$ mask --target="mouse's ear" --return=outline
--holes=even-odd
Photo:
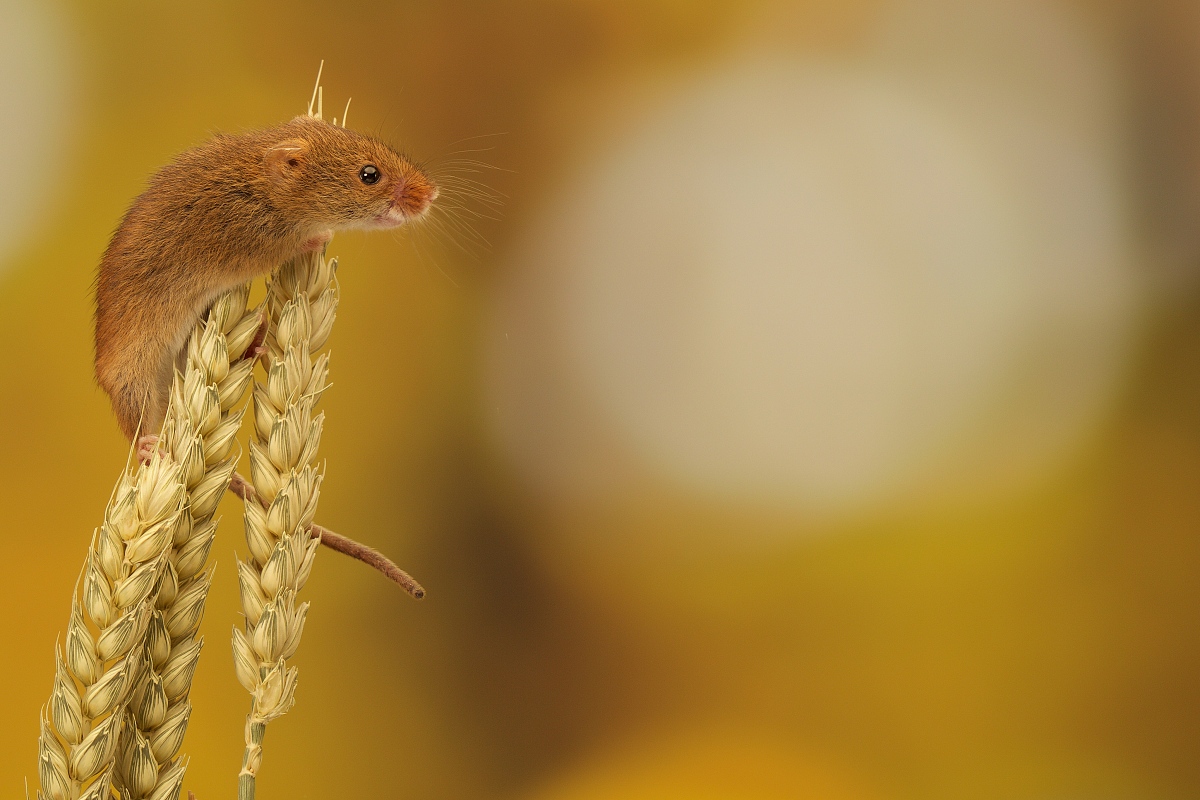
[[[288,139],[276,143],[266,150],[264,157],[268,172],[272,179],[283,180],[292,175],[303,166],[310,147],[307,142],[301,139]]]

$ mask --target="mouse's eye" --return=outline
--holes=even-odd
[[[381,176],[379,170],[373,165],[368,164],[361,169],[359,173],[359,178],[364,184],[371,185],[377,183]]]

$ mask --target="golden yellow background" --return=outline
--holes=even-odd
[[[1200,16],[1184,1],[991,3],[989,11],[1042,47],[1042,62],[1003,44],[973,72],[922,53],[926,35],[972,56],[977,46],[936,3],[889,39],[916,52],[911,81],[982,102],[982,132],[1012,123],[994,97],[1054,121],[1080,98],[1043,87],[1071,79],[1078,37],[1098,55],[1097,112],[1069,130],[1096,146],[1091,163],[1113,180],[1111,217],[1127,225],[1113,255],[1115,311],[1082,334],[1080,355],[1051,364],[1066,379],[1097,350],[1101,376],[1038,406],[1021,392],[1041,379],[980,371],[982,411],[947,435],[948,460],[909,480],[905,452],[878,487],[852,469],[825,495],[820,449],[793,474],[725,459],[741,440],[701,452],[700,478],[618,380],[635,424],[588,415],[612,386],[559,378],[534,347],[496,356],[509,321],[572,312],[537,277],[556,274],[561,211],[603,184],[606,165],[689,85],[759,56],[888,73],[864,54],[895,3],[876,1],[539,0],[531,2],[5,2],[0,26],[36,17],[30,47],[60,71],[43,89],[14,55],[0,84],[34,83],[21,103],[54,105],[34,155],[4,144],[5,188],[31,204],[0,256],[0,525],[0,787],[14,797],[36,778],[37,716],[52,684],[54,643],[65,627],[73,581],[127,449],[91,376],[91,278],[109,234],[152,170],[211,133],[271,124],[302,111],[321,58],[327,117],[352,96],[350,127],[376,132],[421,159],[486,183],[501,199],[498,219],[470,219],[481,242],[460,230],[338,235],[341,293],[322,451],[329,464],[318,520],[384,550],[425,584],[429,597],[417,604],[359,565],[323,551],[310,582],[297,707],[267,731],[259,797],[647,798],[880,800],[894,798],[1200,798],[1200,201]],[[188,787],[204,800],[233,795],[248,699],[233,674],[228,633],[237,620],[234,557],[242,545],[238,500],[226,498],[188,737]],[[744,153],[694,162],[701,184],[730,206],[759,203]],[[1035,331],[1006,310],[995,318],[1020,329],[1008,346],[1048,352],[1075,318],[1049,300]],[[1021,242],[1073,224],[1094,199],[1068,186]],[[1029,146],[992,153],[1020,181],[1056,168],[1029,164],[1043,130],[1030,122]],[[612,487],[553,460],[572,435],[538,432],[541,418],[587,439],[575,454]],[[770,382],[797,329],[784,326],[769,359],[728,381]],[[892,202],[836,175],[831,180],[853,215]],[[800,403],[780,418],[817,437],[826,418]],[[971,253],[976,240],[933,219],[924,230]],[[1086,295],[1095,281],[1086,258],[1061,296]],[[829,334],[830,375],[858,351]],[[784,196],[763,207],[790,221],[807,213]],[[9,104],[5,131],[29,124],[29,108]],[[882,438],[916,424],[902,414],[879,423]],[[794,145],[817,165],[826,157],[810,135]],[[954,372],[912,379],[933,395]],[[801,322],[821,310],[783,292]],[[733,252],[725,275],[758,275]],[[543,398],[544,378],[580,396]],[[691,285],[686,258],[665,279]],[[529,336],[549,337],[554,325],[530,322]],[[790,152],[786,113],[775,148]],[[630,198],[663,188],[625,183]],[[988,72],[1031,63],[1029,76]],[[912,262],[896,257],[900,287]],[[820,353],[821,330],[801,330]],[[465,173],[464,157],[491,165]],[[625,236],[619,214],[607,230]]]

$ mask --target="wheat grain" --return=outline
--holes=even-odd
[[[313,411],[326,385],[329,353],[313,357],[328,338],[337,310],[336,260],[327,260],[317,251],[288,261],[269,282],[267,295],[268,327],[265,343],[269,364],[266,381],[256,381],[253,391],[254,433],[249,446],[252,491],[245,505],[245,530],[249,557],[238,566],[245,630],[233,629],[234,671],[253,699],[245,728],[246,747],[238,785],[239,800],[252,800],[262,756],[262,741],[267,723],[286,713],[293,705],[298,670],[286,663],[299,646],[309,603],[296,603],[296,596],[308,578],[321,540],[312,531],[323,475],[312,463],[318,449],[325,414]]]

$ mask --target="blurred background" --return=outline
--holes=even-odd
[[[54,640],[65,630],[73,581],[127,450],[91,374],[91,279],[109,234],[155,168],[213,133],[273,124],[303,111],[321,58],[327,112],[353,97],[351,127],[378,134],[425,162],[448,188],[437,216],[418,230],[337,236],[342,293],[323,446],[329,469],[318,520],[386,551],[427,586],[419,604],[362,566],[325,551],[313,575],[297,708],[270,728],[258,790],[263,798],[387,796],[521,800],[697,799],[1159,799],[1200,797],[1200,49],[1200,6],[1185,0],[615,0],[104,3],[0,0],[0,343],[0,498],[7,540],[0,561],[0,783],[14,796],[36,773],[37,714],[52,685]],[[238,500],[226,499],[188,739],[188,787],[203,800],[232,795],[248,701],[232,672],[228,631],[237,620],[235,552],[243,549]]]

